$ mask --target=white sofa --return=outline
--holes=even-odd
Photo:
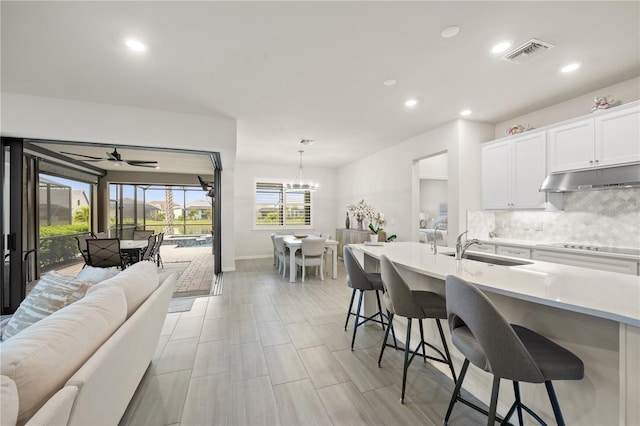
[[[19,425],[117,425],[154,355],[178,274],[172,274],[159,279],[154,262],[140,262],[111,278],[90,288],[82,299],[57,311],[0,344],[0,373],[2,377],[2,397],[0,415],[2,425],[15,423]]]

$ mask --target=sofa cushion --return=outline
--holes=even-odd
[[[157,288],[159,283],[156,265],[152,262],[139,262],[126,269],[117,275],[92,287],[87,293],[88,294],[101,288],[106,287],[118,287],[123,289],[127,302],[127,318],[133,314],[136,310]]]
[[[0,374],[8,376],[16,382],[19,398],[18,424],[24,423],[54,394],[63,386],[66,382],[113,333],[126,319],[126,299],[121,288],[103,288],[64,308],[43,319],[0,345]]]
[[[62,275],[54,271],[43,275],[32,290],[22,302],[7,324],[3,331],[2,336],[3,341],[17,334],[28,327],[64,307],[78,300],[84,296],[86,292],[95,282],[87,280],[76,280],[74,276]]]
[[[0,378],[0,425],[12,425],[16,424],[19,407],[18,394],[15,382],[9,377],[2,375]]]
[[[89,280],[95,283],[99,283],[115,276],[121,272],[121,271],[115,268],[101,268],[90,266],[86,266],[77,274],[76,279],[79,280]]]

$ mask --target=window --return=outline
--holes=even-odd
[[[256,219],[255,224],[259,227],[311,227],[311,192],[292,193],[285,191],[282,183],[277,183],[257,182],[255,204]]]

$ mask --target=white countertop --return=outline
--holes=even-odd
[[[443,254],[452,250],[443,248],[438,255],[434,255],[428,245],[412,242],[393,242],[378,246],[353,245],[358,249],[375,258],[386,255],[395,263],[418,273],[444,280],[447,275],[454,275],[474,283],[484,290],[557,308],[603,318],[640,327],[640,277],[636,276],[530,260],[531,264],[511,267],[494,265],[465,259],[459,261]]]

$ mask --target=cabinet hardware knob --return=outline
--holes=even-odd
[[[592,160],[590,160],[589,163],[592,164],[595,162]]]
[[[596,164],[599,163],[599,160],[596,159],[595,162]]]

